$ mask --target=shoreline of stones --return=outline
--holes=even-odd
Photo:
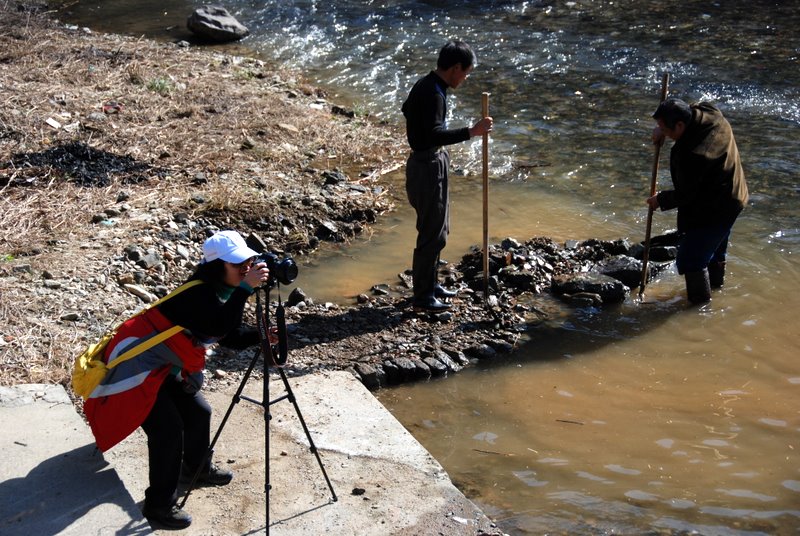
[[[522,242],[509,238],[489,247],[489,297],[483,297],[482,252],[475,246],[456,263],[441,267],[444,285],[460,290],[451,311],[434,315],[413,313],[410,303],[412,282],[409,270],[398,274],[398,282],[374,284],[370,292],[357,296],[355,305],[316,304],[296,288],[286,300],[291,357],[288,369],[294,375],[322,369],[350,370],[369,390],[452,374],[481,361],[511,354],[523,335],[551,317],[555,302],[570,308],[596,307],[623,302],[640,283],[643,245],[627,241],[571,240],[561,244],[542,236]],[[150,223],[128,235],[126,242],[116,242],[117,254],[106,260],[106,265],[87,279],[61,278],[47,270],[41,273],[42,287],[39,292],[65,294],[64,300],[74,306],[63,309],[57,320],[84,330],[87,344],[103,334],[111,317],[121,318],[166,294],[175,283],[187,277],[200,254],[201,238],[215,228],[207,219],[192,220],[184,213],[168,214],[166,210],[147,213]],[[674,233],[652,238],[650,253],[652,279],[674,261],[677,237]],[[233,370],[240,368],[242,358],[222,349],[220,355],[233,360],[225,362],[210,358],[208,369]],[[36,277],[30,265],[16,266],[11,273],[26,279]],[[105,308],[93,303],[79,306],[80,298],[102,293]],[[125,218],[134,210],[125,206],[119,213],[105,213],[108,219]],[[124,205],[124,195],[117,200]],[[86,247],[103,247],[96,243]]]
[[[644,245],[625,240],[605,241],[593,239],[558,244],[548,238],[540,237],[521,242],[510,238],[489,248],[489,297],[483,297],[482,252],[475,247],[455,265],[441,268],[445,284],[460,290],[459,297],[453,300],[453,310],[437,314],[416,314],[411,310],[410,299],[411,280],[410,271],[400,273],[396,284],[374,285],[370,294],[359,295],[357,306],[318,305],[298,288],[286,300],[290,350],[291,358],[287,368],[292,376],[317,370],[347,369],[370,390],[449,375],[479,362],[512,354],[521,337],[552,316],[548,309],[563,307],[574,310],[622,303],[640,283]],[[649,280],[653,279],[675,261],[677,235],[673,232],[653,238],[651,242]]]

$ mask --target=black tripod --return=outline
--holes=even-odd
[[[288,342],[286,330],[284,308],[279,295],[276,313],[278,342],[277,354],[270,340],[269,303],[269,289],[262,286],[256,290],[256,315],[260,342],[260,346],[254,354],[235,394],[207,451],[203,461],[192,478],[183,500],[179,506],[183,508],[201,473],[202,469],[210,459],[215,445],[234,407],[242,399],[263,407],[265,424],[265,495],[266,533],[269,534],[269,495],[271,488],[269,481],[269,422],[272,418],[268,407],[283,400],[288,400],[292,403],[310,445],[310,450],[315,456],[332,496],[333,503],[338,500],[334,490],[292,390],[283,367],[288,360]],[[259,358],[263,354],[263,397],[261,401],[242,395],[243,390]],[[269,400],[269,367],[270,363],[276,366],[286,390],[285,394],[273,400]],[[266,306],[262,305],[262,295],[263,293]]]

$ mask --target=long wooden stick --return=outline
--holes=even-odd
[[[488,246],[488,180],[489,158],[488,133],[484,133],[482,143],[482,165],[483,197],[483,268],[484,290],[484,301],[488,304],[489,278],[489,265],[488,261],[489,257]],[[482,117],[485,118],[489,116],[489,93],[485,92],[482,95]]]
[[[654,209],[648,206],[648,211],[645,242],[644,247],[641,279],[639,293],[639,298],[642,298],[648,277],[648,271],[649,253],[653,213]],[[655,151],[652,169],[649,198],[656,195],[657,183],[657,179],[659,164],[660,150],[662,144],[655,144]],[[669,73],[663,73],[660,102],[663,102],[666,98],[668,90]]]

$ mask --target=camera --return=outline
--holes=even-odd
[[[276,255],[270,252],[263,252],[255,258],[254,263],[256,264],[264,262],[269,270],[269,276],[268,285],[272,286],[276,280],[280,284],[286,285],[290,284],[297,278],[298,272],[298,268],[296,262],[290,257],[286,257],[281,259]]]

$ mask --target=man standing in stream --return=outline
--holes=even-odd
[[[680,99],[670,98],[661,103],[652,117],[658,122],[653,132],[653,142],[660,145],[667,136],[675,142],[670,154],[670,168],[674,189],[662,191],[646,200],[651,209],[669,210],[677,207],[677,224],[680,239],[676,261],[678,272],[685,276],[688,300],[697,305],[711,300],[711,289],[723,287],[728,241],[735,220],[748,201],[748,190],[738,150],[731,127],[717,107],[705,102],[690,105]]]
[[[448,129],[446,124],[447,108],[447,88],[457,89],[476,66],[476,56],[468,44],[455,40],[446,43],[439,53],[436,69],[415,83],[402,107],[406,120],[407,138],[412,151],[407,161],[406,176],[406,188],[409,201],[417,213],[416,228],[418,233],[413,256],[412,272],[413,278],[413,306],[415,311],[441,312],[450,308],[450,304],[440,300],[455,296],[456,292],[442,287],[438,281],[439,252],[445,247],[449,229],[449,205],[448,176],[450,157],[444,146],[466,141],[475,136],[482,136],[492,130],[492,117],[483,118],[471,127]]]

